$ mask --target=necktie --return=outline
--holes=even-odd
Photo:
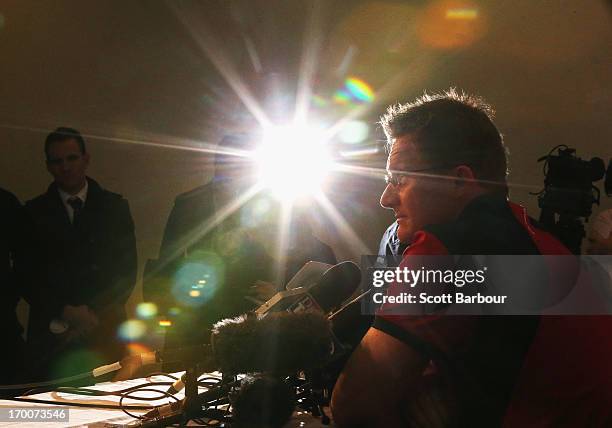
[[[83,203],[83,201],[78,197],[70,197],[67,202],[73,209],[73,216],[72,225],[76,225],[82,209]]]

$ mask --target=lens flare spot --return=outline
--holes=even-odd
[[[374,98],[374,92],[372,88],[364,81],[355,77],[351,77],[345,80],[345,85],[346,89],[352,96],[356,101],[361,102],[371,102]]]
[[[177,307],[171,307],[168,311],[168,315],[171,316],[177,316],[181,314],[181,309]]]
[[[159,326],[162,327],[168,327],[172,326],[172,321],[168,320],[160,320],[158,323]]]
[[[446,10],[446,19],[472,20],[476,19],[478,16],[478,10],[473,8],[450,8]]]
[[[191,254],[190,258],[184,261],[177,270],[173,278],[173,283],[172,294],[178,304],[192,307],[202,306],[214,296],[219,288],[222,281],[223,263],[219,257],[214,253],[198,251]]]
[[[118,331],[118,337],[122,340],[128,342],[137,340],[143,337],[147,330],[147,326],[143,321],[139,320],[132,319],[124,322],[119,326]]]
[[[333,98],[334,102],[341,105],[348,105],[351,101],[351,96],[348,92],[343,89],[339,89],[334,93]]]
[[[422,17],[418,22],[417,32],[422,42],[427,46],[440,49],[451,49],[467,47],[473,44],[484,36],[487,29],[485,18],[475,6],[472,1],[450,0],[431,2],[424,11]]]
[[[137,342],[133,342],[135,343],[128,343],[126,346],[127,350],[130,355],[136,355],[149,352],[151,351],[151,349],[145,345]]]
[[[157,315],[158,311],[157,307],[155,303],[149,302],[141,302],[136,307],[136,313],[139,318],[144,319],[149,319]]]
[[[338,136],[341,141],[345,143],[352,144],[360,143],[366,139],[369,133],[369,127],[364,121],[350,121],[345,124],[339,132]]]
[[[324,97],[315,94],[315,95],[312,96],[312,101],[315,106],[320,107],[324,107],[328,105],[329,103]]]

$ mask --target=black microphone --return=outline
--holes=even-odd
[[[263,318],[250,314],[220,321],[214,325],[210,345],[203,346],[202,359],[210,372],[218,368],[224,375],[233,375],[243,373],[266,372],[279,375],[295,373],[300,370],[319,367],[325,363],[333,351],[333,338],[329,320],[322,314],[314,312],[297,313],[277,312]],[[178,404],[170,403],[156,408],[145,415],[151,423],[162,419],[168,421],[167,417],[176,418]],[[226,385],[198,395],[198,401],[202,403],[209,401],[211,396],[217,398],[228,392]],[[139,426],[150,426],[142,422]],[[193,348],[187,348],[191,353]]]
[[[260,318],[252,314],[231,319],[222,320],[214,325],[211,342],[219,370],[228,375],[241,373],[260,372],[289,373],[308,368],[315,367],[323,363],[333,350],[333,340],[329,320],[322,314],[314,312],[295,313],[279,312]]]
[[[352,349],[358,344],[365,335],[367,331],[371,326],[374,320],[374,315],[364,314],[362,311],[362,299],[372,291],[368,290],[344,305],[328,317],[332,324],[332,331],[335,337],[344,345]]]
[[[361,278],[361,272],[358,266],[350,261],[345,261],[334,266],[325,271],[316,283],[308,287],[301,287],[279,292],[257,309],[254,312],[261,317],[269,313],[281,311],[294,312],[315,311],[327,314],[337,308],[352,295],[359,285]]]
[[[122,360],[122,364],[128,360],[140,366],[162,362],[179,361],[187,363],[198,364],[199,369],[206,372],[218,370],[228,374],[270,371],[295,371],[315,365],[332,352],[332,336],[330,322],[323,314],[312,312],[296,313],[278,312],[262,318],[252,314],[243,315],[235,318],[221,320],[213,326],[210,345],[200,345],[149,352],[130,356]]]
[[[353,351],[360,342],[372,324],[374,318],[373,315],[363,314],[361,310],[362,299],[370,292],[368,290],[346,304],[328,317],[332,325],[332,331],[334,339],[334,352],[323,367],[314,371],[310,376],[313,383],[319,383],[320,387],[331,391],[337,380],[337,379]]]
[[[239,389],[236,394],[231,395],[232,413],[232,428],[283,428],[290,419],[295,407],[296,398],[293,389],[281,378],[263,374],[246,376],[242,381]]]
[[[309,289],[309,293],[322,309],[324,313],[328,313],[335,309],[339,308],[342,303],[351,297],[359,285],[361,280],[361,271],[358,265],[350,261],[345,261],[332,267],[325,272],[319,282]]]

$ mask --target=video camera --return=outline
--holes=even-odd
[[[592,212],[592,204],[600,204],[600,190],[593,183],[604,178],[604,186],[607,196],[612,195],[612,159],[606,169],[604,161],[596,156],[587,161],[580,158],[575,154],[576,150],[565,145],[555,146],[546,156],[539,158],[537,162],[544,162],[544,189],[538,193],[538,204],[541,210],[540,221],[544,227],[557,236],[574,254],[580,254],[580,248],[581,242],[585,235],[583,220],[587,222]],[[552,153],[557,149],[557,154]]]

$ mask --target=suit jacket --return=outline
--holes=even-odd
[[[181,314],[166,335],[166,347],[180,346],[208,341],[210,335],[205,331],[215,322],[223,318],[240,314],[252,309],[253,304],[244,297],[257,280],[274,281],[275,262],[268,254],[261,242],[251,236],[250,232],[253,226],[245,227],[240,224],[241,213],[237,213],[231,218],[226,219],[215,228],[209,227],[218,209],[214,202],[215,181],[176,196],[174,205],[167,222],[161,246],[159,260],[147,263],[143,288],[146,300],[152,300],[165,310],[164,306],[181,306]],[[186,263],[205,265],[212,263],[220,268],[214,295],[197,305],[191,306],[179,298],[183,281],[178,273]],[[311,235],[306,245],[289,245],[285,269],[289,278],[309,260],[336,263],[335,258],[331,249]],[[218,256],[216,262],[211,254]],[[185,287],[185,291],[189,291],[191,287]],[[250,204],[257,203],[251,199]]]
[[[6,190],[0,189],[0,285],[1,289],[0,310],[0,330],[3,334],[2,338],[11,339],[18,337],[21,333],[21,327],[17,320],[15,309],[21,295],[20,284],[15,270],[17,255],[21,253],[22,237],[25,232],[22,206],[14,195]]]
[[[213,203],[214,181],[177,196],[165,228],[160,251],[160,260],[176,259],[194,252],[195,249],[211,249],[211,237],[217,230],[208,227],[216,212],[216,208]],[[287,276],[286,280],[290,279],[307,261],[318,261],[333,264],[337,263],[333,250],[327,245],[320,241],[308,229],[307,233],[301,233],[302,239],[293,240],[292,235],[288,244]],[[306,227],[306,223],[297,218],[292,220],[292,229]],[[224,221],[224,225],[228,222]]]
[[[181,258],[195,248],[208,247],[207,241],[210,239],[211,231],[205,234],[203,232],[208,220],[212,219],[215,213],[213,201],[213,183],[209,183],[177,196],[165,227],[160,250],[160,260]]]
[[[22,328],[16,316],[16,305],[21,296],[22,273],[21,264],[23,257],[24,236],[28,233],[23,208],[16,197],[6,190],[0,189],[0,329],[0,333],[5,349],[0,370],[0,384],[21,383],[26,380],[24,367],[25,346],[22,336]],[[0,391],[0,396],[11,396],[14,391]]]
[[[103,189],[96,181],[88,178],[88,194],[76,225],[71,224],[55,183],[50,184],[47,192],[27,202],[26,211],[33,225],[34,233],[29,259],[31,276],[26,287],[25,296],[31,306],[28,333],[28,341],[44,338],[49,335],[49,324],[52,319],[60,317],[64,305],[87,305],[95,311],[100,321],[100,327],[92,334],[100,344],[106,341],[116,342],[117,327],[125,318],[124,304],[132,292],[136,280],[137,260],[134,227],[127,200],[120,195]]]
[[[200,343],[204,334],[204,341],[208,336],[204,330],[220,319],[242,313],[251,308],[252,304],[243,297],[251,286],[258,280],[272,280],[273,261],[262,246],[248,236],[248,232],[236,224],[235,218],[226,219],[214,228],[210,227],[216,213],[213,197],[215,183],[208,183],[176,197],[174,205],[167,222],[162,241],[159,260],[148,262],[143,284],[143,292],[146,300],[154,301],[163,312],[173,305],[181,308],[181,314],[166,335],[166,343]],[[184,297],[192,285],[181,273],[184,267],[189,264],[204,269],[208,266],[213,266],[215,281],[209,281],[210,290],[214,289],[211,296],[198,303],[191,304],[189,297]],[[231,251],[220,251],[220,243],[231,235],[238,242]],[[192,327],[198,325],[197,330]]]

